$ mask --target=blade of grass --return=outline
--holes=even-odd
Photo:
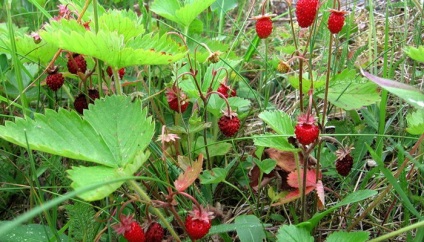
[[[7,24],[9,35],[11,46],[11,56],[13,63],[13,67],[15,74],[18,87],[20,94],[20,98],[22,106],[22,110],[24,114],[24,116],[28,116],[30,113],[28,107],[28,101],[26,95],[24,91],[25,87],[24,87],[21,69],[21,64],[17,54],[17,49],[15,39],[14,31],[14,27],[11,14],[12,0],[8,0],[5,4],[7,16]]]

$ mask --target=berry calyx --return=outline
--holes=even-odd
[[[336,169],[338,173],[342,176],[347,176],[350,172],[352,168],[353,164],[353,159],[350,153],[353,148],[354,147],[346,147],[338,150],[336,152],[337,159],[336,160]]]
[[[304,145],[308,145],[316,141],[317,139],[320,131],[318,127],[315,123],[315,118],[309,115],[303,114],[299,116],[297,125],[295,127],[295,132],[296,138],[299,142],[300,144]]]
[[[48,75],[46,78],[46,84],[52,91],[56,91],[62,86],[64,82],[64,78],[62,73],[59,72],[58,73],[56,69],[53,73],[48,74]]]
[[[143,230],[138,222],[134,220],[132,215],[128,216],[121,215],[120,218],[120,223],[116,225],[113,226],[114,229],[116,233],[120,235],[124,235],[125,239],[129,242],[142,242],[146,241],[145,239],[145,235]]]
[[[330,10],[330,15],[328,19],[328,28],[331,33],[335,34],[339,33],[342,29],[344,25],[345,18],[345,14],[348,12],[335,10]]]
[[[213,219],[213,217],[212,213],[207,211],[204,209],[194,209],[194,210],[190,212],[185,221],[186,232],[192,240],[200,239],[204,237],[209,231],[211,227],[211,219]]]
[[[189,103],[188,99],[186,95],[182,90],[175,86],[171,87],[173,88],[168,88],[166,92],[166,96],[168,104],[170,108],[171,109],[177,112],[183,113],[187,108]]]
[[[68,57],[67,68],[68,66],[68,71],[73,74],[77,74],[79,72],[85,73],[87,69],[87,65],[85,60],[83,56],[79,54],[73,54],[72,57]]]
[[[122,79],[125,74],[125,68],[122,68],[118,70],[119,78]],[[112,77],[113,74],[112,69],[109,65],[107,69],[106,70],[106,71],[109,77]]]
[[[151,242],[160,242],[163,240],[164,236],[164,230],[161,226],[161,225],[156,222],[152,222],[148,228],[145,234],[146,241]]]
[[[295,12],[299,26],[302,28],[306,28],[312,25],[316,17],[318,8],[319,8],[319,1],[317,0],[298,0],[296,4],[296,8]]]
[[[273,30],[273,23],[270,17],[271,16],[264,15],[262,16],[256,17],[257,22],[256,20],[255,29],[257,34],[260,39],[264,39],[271,35],[271,34]]]
[[[217,92],[221,93],[225,98],[237,96],[235,95],[237,94],[235,89],[233,89],[228,85],[226,83],[222,82],[219,87],[218,86]]]
[[[240,127],[240,121],[236,113],[232,112],[231,111],[229,115],[228,112],[224,112],[224,115],[219,119],[218,124],[219,128],[224,135],[228,137],[230,137],[237,133]]]

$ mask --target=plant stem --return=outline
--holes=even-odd
[[[115,85],[115,91],[117,95],[122,95],[123,91],[122,93],[122,87],[120,81],[119,72],[118,74],[119,70],[120,69],[114,68],[112,68],[113,72],[113,76]]]
[[[321,127],[325,130],[325,123],[327,111],[328,101],[328,90],[329,86],[331,65],[332,49],[333,38],[333,34],[330,33],[330,38],[328,56],[327,69],[325,86],[324,101],[323,107],[323,111],[321,123]]]
[[[424,227],[424,220],[421,221],[416,223],[405,227],[395,231],[389,233],[376,238],[368,241],[369,242],[373,242],[386,241],[390,238],[395,236],[417,228]]]
[[[151,207],[151,209],[156,216],[161,220],[163,224],[168,230],[172,236],[175,240],[180,242],[182,240],[180,240],[178,235],[175,231],[171,225],[166,219],[159,209],[155,208],[156,207]],[[138,183],[133,180],[128,180],[127,183],[131,188],[135,190],[140,197],[142,199],[147,203],[151,203],[151,199],[139,185]]]
[[[28,101],[25,93],[25,89],[22,77],[21,66],[21,64],[17,55],[17,49],[15,39],[14,29],[12,20],[11,11],[10,12],[11,8],[12,1],[10,0],[6,3],[7,21],[7,23],[9,38],[11,46],[11,57],[13,61],[13,67],[15,74],[16,81],[18,86],[22,107],[22,109],[24,116],[29,116],[30,113],[28,107]]]

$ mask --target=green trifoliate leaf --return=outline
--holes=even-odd
[[[408,126],[406,129],[408,133],[415,135],[419,135],[423,133],[424,131],[424,110],[417,110],[416,112],[410,113],[406,116],[406,121],[407,119]]]
[[[140,35],[144,30],[140,27],[134,30],[130,28],[138,25],[126,18],[122,25],[116,24],[111,27],[101,29],[96,33],[86,29],[74,20],[70,20],[62,19],[63,20],[53,22],[45,26],[45,31],[40,33],[43,39],[59,48],[73,52],[97,58],[116,68],[138,65],[154,65],[169,64],[182,58],[186,53],[185,48],[180,46],[166,35],[160,36],[152,33],[145,35]],[[111,16],[117,13],[109,13]]]

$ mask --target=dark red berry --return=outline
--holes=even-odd
[[[156,222],[152,222],[145,233],[146,241],[151,242],[160,242],[163,240],[164,236],[164,230],[161,226],[161,225]]]
[[[52,91],[56,91],[62,86],[64,82],[64,78],[62,73],[56,72],[48,75],[46,79],[46,84]]]
[[[68,71],[73,74],[77,74],[79,72],[85,73],[87,69],[87,65],[85,60],[83,56],[79,54],[73,54],[73,57],[68,57],[67,68],[68,66]]]
[[[180,89],[175,86],[171,87],[173,88],[168,88],[166,92],[166,96],[169,107],[174,111],[183,113],[187,108],[189,104],[189,102],[185,93]]]
[[[86,97],[83,93],[81,93],[75,98],[74,103],[74,107],[77,112],[81,114],[83,114],[83,110],[86,109],[88,109],[88,103]]]
[[[119,78],[122,79],[125,74],[125,68],[122,68],[118,70]],[[106,71],[107,71],[108,76],[111,77],[112,77],[113,73],[112,68],[109,66]]]
[[[219,128],[224,135],[228,137],[230,137],[237,133],[240,127],[240,121],[236,114],[235,113],[231,113],[231,115],[225,114],[219,119],[218,124]]]

